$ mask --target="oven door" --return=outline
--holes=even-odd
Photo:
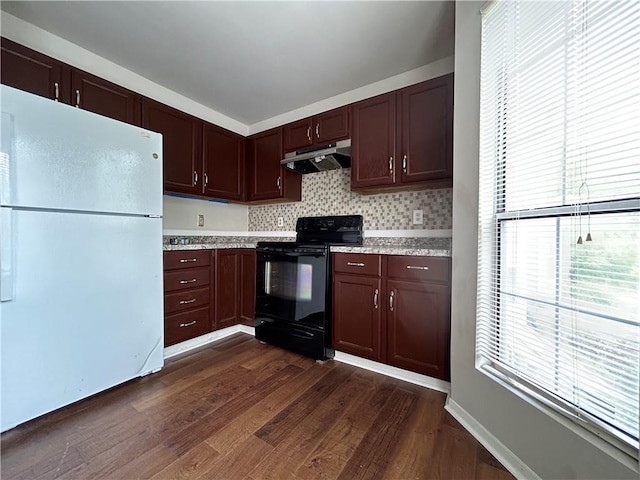
[[[316,328],[321,330],[325,329],[328,264],[327,248],[319,248],[311,252],[302,252],[297,249],[290,251],[269,252],[261,251],[258,247],[257,252],[256,290],[256,322],[266,318],[275,321]]]

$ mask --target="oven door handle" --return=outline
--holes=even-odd
[[[257,248],[256,252],[262,255],[266,259],[270,259],[276,257],[323,257],[327,254],[323,252],[312,252],[314,253],[308,252],[278,252],[276,253],[269,251],[268,252],[258,249]]]

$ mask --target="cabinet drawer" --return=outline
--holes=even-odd
[[[165,341],[165,346],[167,346],[187,340],[204,334],[210,331],[209,307],[168,316],[166,316],[164,321]]]
[[[388,275],[389,278],[401,279],[417,281],[422,281],[449,282],[450,275],[449,272],[450,259],[445,257],[397,256],[392,255],[387,257]]]
[[[164,266],[165,270],[210,266],[211,250],[182,250],[180,251],[166,251],[163,256]]]
[[[333,271],[336,273],[344,273],[379,276],[381,273],[381,256],[373,254],[339,253],[335,253],[333,260]]]
[[[189,269],[165,272],[164,277],[164,291],[166,292],[189,289],[206,286],[210,283],[210,268],[197,268],[195,269]]]
[[[164,308],[165,314],[169,314],[186,310],[203,307],[209,305],[209,288],[204,288],[200,289],[192,289],[169,294],[165,294],[164,301]]]

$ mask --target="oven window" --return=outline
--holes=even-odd
[[[259,255],[258,259],[256,311],[257,315],[264,315],[272,319],[318,326],[323,324],[325,316],[327,267],[326,256],[311,256]]]
[[[296,263],[277,261],[267,261],[265,264],[265,278],[264,289],[266,294],[275,296],[289,300],[299,300],[308,301],[312,299],[313,274],[313,265],[304,263]]]

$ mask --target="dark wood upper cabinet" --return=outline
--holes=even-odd
[[[453,79],[453,73],[357,103],[352,106],[351,136],[352,140],[352,157],[351,188],[355,191],[370,193],[416,187],[446,187],[452,184]]]
[[[12,87],[38,95],[60,101],[64,103],[69,103],[70,97],[70,67],[66,64],[4,38],[0,39],[1,53],[0,60],[1,66],[0,75],[1,83]]]
[[[350,107],[346,106],[325,112],[314,117],[314,124],[313,132],[316,144],[324,144],[344,139],[349,138],[349,115]]]
[[[312,146],[314,142],[313,131],[313,118],[310,117],[305,119],[288,124],[283,127],[284,145],[284,151],[287,152],[293,151]]]
[[[350,107],[345,106],[311,117],[285,125],[283,128],[284,144],[284,152],[294,151],[313,146],[326,144],[345,139],[349,137],[349,111]]]
[[[140,126],[141,111],[140,98],[135,93],[88,73],[72,68],[71,79],[71,98],[72,104],[80,108],[127,123]]]
[[[250,170],[248,199],[252,201],[301,201],[301,175],[283,167],[280,162],[283,158],[282,128],[276,128],[250,137],[248,157],[247,162]]]
[[[148,99],[142,98],[142,127],[163,134],[163,161],[164,189],[167,191],[190,194],[201,194],[203,178],[201,169],[202,163],[201,147],[202,121],[170,107]]]
[[[354,190],[364,187],[381,187],[394,185],[396,176],[396,93],[390,93],[359,102],[352,106],[351,147],[352,158],[351,177],[351,186]]]
[[[203,194],[207,196],[232,200],[243,200],[244,150],[244,138],[237,134],[205,122],[203,126]]]
[[[402,90],[402,116],[401,141],[402,167],[401,179],[402,183],[421,182],[425,181],[452,178],[453,160],[452,148],[453,114],[453,73],[406,88]]]

